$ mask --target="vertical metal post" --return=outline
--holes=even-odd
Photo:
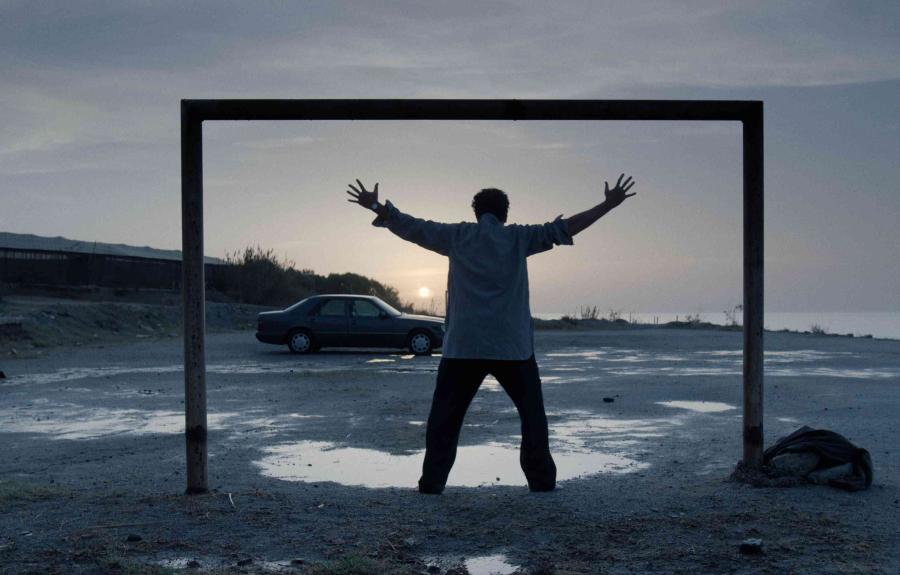
[[[182,277],[184,348],[187,494],[206,493],[208,489],[205,341],[205,294],[203,230],[202,141],[202,122],[196,115],[192,115],[190,106],[182,101],[181,108],[182,218]]]
[[[763,352],[764,292],[763,287],[764,255],[764,170],[763,107],[762,102],[756,102],[743,121],[743,243],[744,304],[743,419],[743,464],[752,469],[758,469],[762,466],[763,454],[763,405],[764,359]]]

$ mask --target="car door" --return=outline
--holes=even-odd
[[[351,304],[350,331],[350,339],[353,345],[364,347],[384,347],[390,345],[392,326],[392,318],[370,300],[364,299],[353,299]]]
[[[340,346],[347,344],[349,317],[347,307],[348,300],[343,298],[334,298],[322,302],[312,310],[308,320],[311,329],[321,345]]]

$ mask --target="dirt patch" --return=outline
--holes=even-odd
[[[147,339],[173,338],[181,335],[182,313],[180,304],[166,304],[111,301],[84,301],[14,296],[4,298],[0,303],[0,357],[33,356],[48,348],[69,347]],[[257,314],[270,308],[242,304],[207,302],[207,327],[210,331],[245,330],[255,326]]]

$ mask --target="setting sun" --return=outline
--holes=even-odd
[[[421,298],[426,298],[430,297],[432,293],[430,289],[427,287],[422,286],[418,290],[418,296]]]

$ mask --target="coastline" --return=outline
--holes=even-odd
[[[565,317],[557,319],[544,319],[537,317],[533,318],[535,330],[607,330],[618,329],[622,330],[661,329],[696,329],[733,332],[740,332],[743,328],[741,324],[731,325],[726,325],[704,321],[672,321],[656,324],[630,322],[622,318],[611,320],[605,318],[593,319],[581,319]],[[900,337],[889,337],[875,336],[871,334],[857,335],[850,333],[834,333],[822,330],[818,331],[811,330],[773,329],[765,328],[764,333],[783,333],[805,335],[816,337],[850,338],[895,341],[900,341]]]

